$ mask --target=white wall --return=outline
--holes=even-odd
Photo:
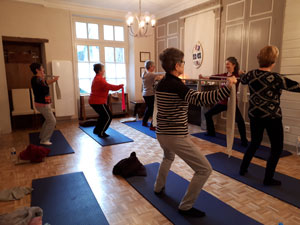
[[[46,58],[48,71],[51,71],[50,67],[50,63],[53,59],[62,60],[72,60],[72,50],[70,18],[68,11],[43,7],[44,6],[13,2],[4,0],[0,2],[0,36],[6,36],[30,38],[35,38],[48,39],[50,42],[45,44],[46,52]],[[1,40],[0,45],[0,96],[1,101],[0,114],[1,121],[0,126],[1,132],[6,133],[11,131],[9,111],[8,90],[7,92],[6,76],[4,63],[3,46]]]
[[[154,34],[152,34],[153,30],[151,29],[148,37],[131,37],[129,40],[129,58],[130,62],[129,69],[129,83],[128,81],[130,93],[129,94],[129,99],[132,100],[139,100],[143,99],[142,94],[142,80],[140,77],[140,68],[144,66],[144,62],[140,62],[140,52],[150,52],[150,57],[152,61],[155,61],[155,53],[154,49],[155,44],[154,39]]]
[[[81,7],[76,8],[65,6],[61,8],[51,4],[47,7],[39,4],[32,4],[19,2],[15,2],[10,0],[1,0],[0,3],[0,105],[0,133],[7,133],[11,132],[8,95],[6,80],[6,76],[3,51],[2,36],[49,39],[49,43],[45,43],[46,49],[46,59],[48,72],[51,72],[51,60],[65,60],[74,62],[73,57],[72,24],[72,14],[80,15],[90,17],[114,19],[124,19],[124,15],[118,11],[89,9]],[[129,69],[128,82],[129,86],[128,91],[131,99],[141,99],[141,81],[139,75],[140,68],[144,64],[139,62],[139,52],[142,51],[150,52],[152,61],[154,58],[154,36],[148,38],[134,39],[129,45],[129,52],[132,52],[132,56],[129,56]],[[77,83],[76,75],[74,72],[74,83]],[[78,95],[78,93],[74,93],[74,97]]]
[[[299,0],[287,0],[286,5],[284,23],[284,28],[283,37],[281,57],[281,68],[280,72],[283,74],[299,74],[294,76],[286,76],[289,78],[300,82],[300,22],[299,18],[300,2]],[[285,131],[284,138],[284,144],[295,145],[297,136],[300,136],[300,93],[296,93],[283,91],[281,99],[281,104],[283,116],[283,125],[289,127],[289,132]]]
[[[213,74],[214,64],[213,59],[214,61],[215,29],[215,15],[213,11],[209,11],[193,16],[189,17],[185,19],[184,34],[184,40],[185,66],[185,78],[192,79],[198,79],[198,75],[200,74],[209,76]],[[193,48],[196,44],[199,40],[203,48],[203,59],[202,64],[200,68],[196,69],[193,64],[193,60],[192,56]]]

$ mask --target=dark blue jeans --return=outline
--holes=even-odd
[[[109,108],[106,104],[91,104],[90,106],[97,112],[99,116],[97,122],[97,123],[94,129],[94,133],[99,135],[103,135],[108,128],[112,120],[112,114]]]
[[[214,136],[215,134],[215,130],[213,121],[212,117],[215,115],[227,110],[227,105],[219,104],[217,104],[206,113],[205,114],[206,121],[207,131],[208,134]],[[246,133],[246,129],[244,120],[238,107],[236,105],[236,115],[235,120],[237,124],[241,139],[242,142],[247,142]]]
[[[146,104],[146,108],[143,119],[143,123],[147,123],[150,117],[152,117],[154,108],[154,95],[152,96],[143,96],[144,99]]]
[[[263,138],[264,129],[266,129],[271,145],[271,150],[270,155],[267,161],[267,164],[265,172],[265,180],[269,180],[273,178],[275,170],[281,154],[283,150],[283,127],[281,118],[274,119],[266,118],[261,119],[259,118],[250,118],[251,138],[251,142],[244,156],[240,169],[242,171],[246,171],[256,151],[259,147]]]

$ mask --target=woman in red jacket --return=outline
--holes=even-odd
[[[125,86],[123,84],[119,85],[114,85],[107,83],[104,77],[105,69],[103,64],[99,63],[100,64],[94,64],[94,70],[96,74],[93,80],[91,89],[91,93],[89,99],[89,103],[94,110],[99,114],[99,117],[96,125],[93,132],[102,138],[103,138],[110,136],[104,132],[108,129],[108,128],[112,120],[112,114],[107,105],[107,99],[109,90],[117,91]]]

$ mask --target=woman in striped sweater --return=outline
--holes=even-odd
[[[209,104],[214,104],[226,98],[230,95],[230,91],[231,85],[237,82],[236,77],[228,77],[227,85],[217,90],[206,92],[198,92],[187,87],[178,77],[184,73],[184,53],[178,49],[172,48],[166,48],[160,55],[160,59],[163,68],[166,72],[165,77],[161,80],[156,89],[157,119],[157,128],[156,130],[157,138],[164,152],[164,156],[160,166],[154,188],[154,192],[158,195],[163,195],[168,172],[175,157],[175,154],[184,160],[194,171],[194,175],[184,196],[179,206],[179,213],[187,215],[202,217],[205,216],[205,213],[192,207],[206,181],[211,173],[212,169],[205,156],[201,153],[199,148],[193,143],[188,135],[188,105],[193,104],[199,106]]]

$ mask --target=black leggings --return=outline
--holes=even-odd
[[[213,121],[212,117],[217,114],[218,114],[223,111],[226,111],[227,109],[227,105],[219,104],[217,104],[206,113],[205,114],[207,129],[207,133],[210,135],[215,135],[215,130]],[[247,142],[246,133],[245,123],[240,111],[238,107],[236,105],[236,113],[235,120],[237,124],[241,139],[242,142]]]
[[[143,119],[143,123],[147,123],[150,117],[152,117],[154,108],[154,95],[150,96],[143,96],[144,99],[147,107],[146,108]]]
[[[106,104],[91,104],[91,106],[99,115],[97,122],[97,123],[94,129],[94,133],[99,135],[103,135],[108,128],[112,120],[112,114],[109,108]]]
[[[283,149],[283,127],[281,118],[275,119],[271,119],[263,118],[265,119],[254,118],[250,118],[251,138],[251,142],[244,156],[241,166],[241,171],[246,171],[256,151],[259,147],[261,143],[263,136],[264,129],[266,129],[271,145],[271,150],[270,155],[268,159],[265,174],[265,180],[269,180],[273,178],[276,167]]]

